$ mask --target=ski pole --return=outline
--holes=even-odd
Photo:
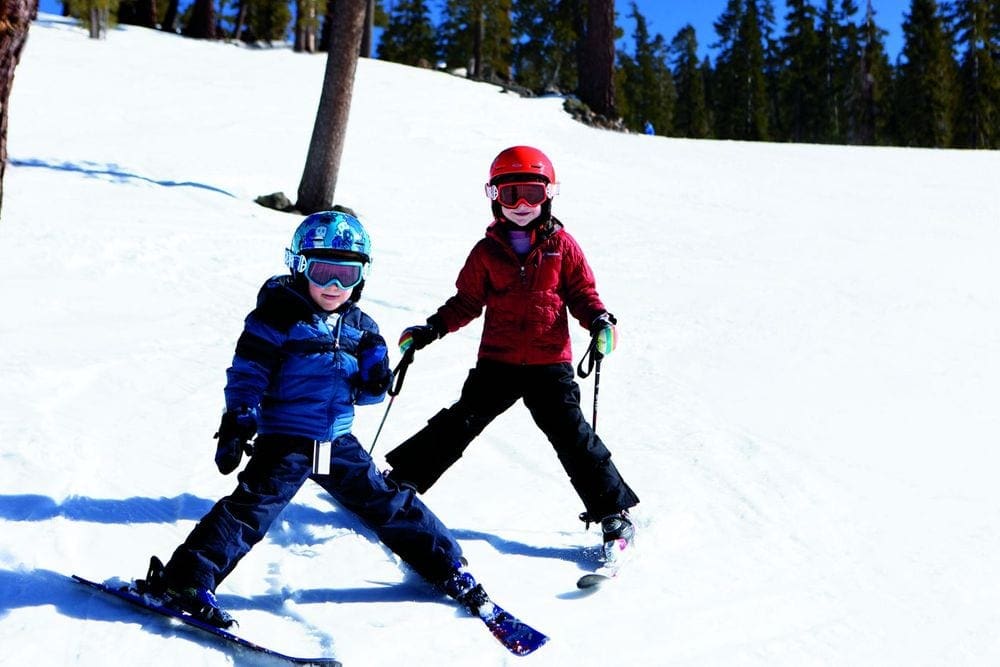
[[[390,397],[390,399],[374,438],[371,447],[368,452],[369,456],[373,452],[378,439],[396,397],[401,390],[407,370],[414,357],[414,350],[411,346],[404,354],[400,362],[392,372],[392,379],[387,392]]]
[[[597,342],[597,338],[593,337],[577,368],[577,373],[580,378],[586,378],[593,372],[595,376],[594,399],[592,423],[592,428],[596,432],[598,409],[598,400],[600,377],[600,371],[602,355],[596,350]],[[585,361],[587,365],[586,371],[584,368]]]
[[[594,382],[593,408],[592,427],[595,433],[597,429],[598,407],[598,400],[601,370],[601,358],[598,358],[595,363]]]

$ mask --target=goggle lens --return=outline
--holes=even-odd
[[[538,182],[525,182],[521,183],[506,183],[497,185],[495,199],[503,206],[507,208],[515,208],[522,201],[529,206],[538,206],[547,200],[548,194],[546,184]]]
[[[314,259],[307,259],[304,274],[309,281],[318,286],[325,288],[335,284],[342,289],[351,289],[360,283],[363,278],[363,266],[361,262]]]

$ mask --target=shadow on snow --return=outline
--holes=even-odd
[[[45,168],[55,170],[79,173],[93,177],[107,176],[112,178],[115,182],[142,181],[165,187],[190,187],[202,189],[236,198],[232,193],[210,185],[189,181],[158,180],[126,171],[114,163],[101,165],[89,163],[76,164],[69,162],[49,162],[38,159],[16,159],[12,158],[7,161],[10,166],[19,167]]]

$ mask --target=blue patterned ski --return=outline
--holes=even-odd
[[[523,656],[530,654],[548,641],[548,637],[520,620],[488,599],[475,612],[499,642],[513,654]]]
[[[321,657],[317,658],[306,658],[287,655],[253,642],[224,629],[213,626],[185,613],[158,603],[153,599],[136,594],[123,583],[115,585],[92,581],[76,575],[71,575],[75,581],[141,608],[174,619],[212,635],[219,639],[251,651],[271,656],[294,664],[309,665],[320,665],[328,667],[341,667],[341,663],[332,658]]]

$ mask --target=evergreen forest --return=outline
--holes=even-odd
[[[886,52],[884,29],[872,0],[785,0],[784,16],[777,16],[773,0],[727,0],[709,35],[699,35],[689,23],[672,36],[650,33],[647,20],[634,2],[602,2],[613,8],[614,71],[606,86],[603,108],[593,110],[623,129],[675,137],[814,143],[986,149],[1000,149],[1000,0],[911,0],[902,25],[902,51],[894,58]],[[531,95],[576,95],[593,84],[580,75],[591,56],[594,6],[603,0],[368,0],[368,38],[362,42],[362,55],[417,66],[445,69]],[[91,24],[94,17],[178,32],[196,38],[241,40],[250,43],[291,41],[298,52],[322,52],[336,47],[337,37],[324,30],[332,0],[196,0],[181,8],[178,0],[68,0],[64,10]]]

